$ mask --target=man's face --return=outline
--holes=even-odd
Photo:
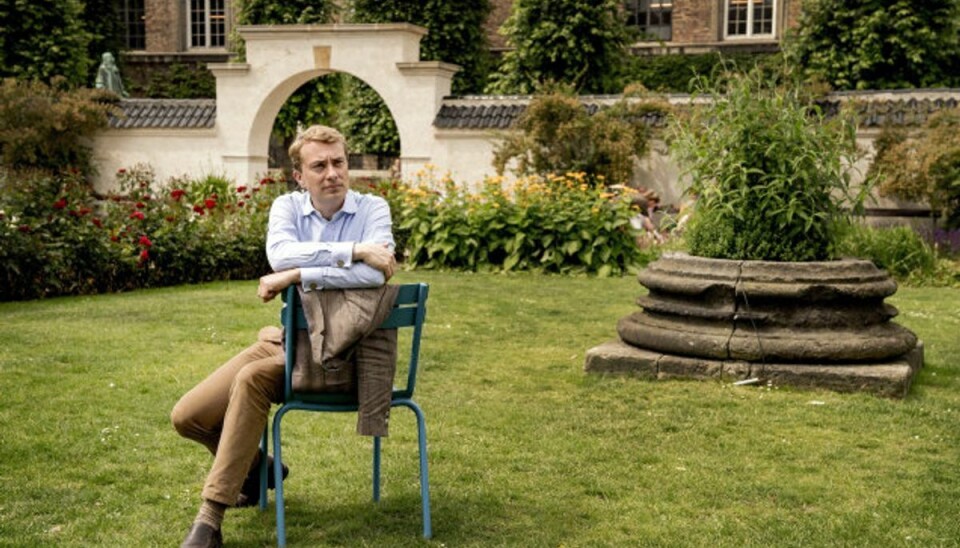
[[[303,145],[300,152],[301,168],[293,173],[295,181],[310,194],[312,203],[315,209],[328,218],[341,208],[349,187],[349,178],[346,155],[343,145],[339,143],[326,143],[310,141]]]

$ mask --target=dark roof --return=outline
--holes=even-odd
[[[836,114],[844,102],[854,101],[863,128],[878,128],[887,125],[898,125],[911,126],[922,125],[930,114],[945,109],[957,108],[960,104],[960,89],[929,89],[925,90],[914,90],[843,92],[832,93],[818,102],[828,116]],[[478,96],[447,97],[442,102],[441,107],[434,120],[434,126],[441,129],[500,130],[509,128],[523,112],[530,100],[530,96]],[[581,101],[591,114],[620,100],[620,96],[582,96]],[[648,113],[641,118],[642,122],[652,126],[662,126],[666,120],[662,114]],[[693,100],[689,94],[674,94],[665,97],[670,103],[681,107],[688,104]]]
[[[110,128],[117,129],[150,128],[183,128],[187,129],[208,128],[214,127],[216,116],[216,101],[212,99],[124,99],[118,102],[123,114],[117,117],[111,117],[109,124]]]

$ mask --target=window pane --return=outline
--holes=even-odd
[[[120,5],[120,18],[123,31],[124,43],[128,49],[139,50],[145,49],[145,4],[144,0],[124,0]]]
[[[190,8],[189,12],[190,24],[190,43],[191,47],[206,47],[206,12],[204,0],[190,0]]]
[[[753,19],[753,34],[773,34],[773,10],[774,12],[773,0],[754,0]]]
[[[224,0],[210,0],[210,47],[222,47],[225,45],[226,31],[226,19],[225,4]]]
[[[742,36],[747,34],[747,21],[749,0],[729,0],[727,18],[727,34],[733,36]]]

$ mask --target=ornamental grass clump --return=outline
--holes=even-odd
[[[850,169],[858,155],[855,124],[846,112],[827,119],[815,103],[806,98],[800,86],[775,85],[757,72],[732,75],[719,87],[703,90],[709,100],[694,107],[686,115],[676,117],[672,125],[672,151],[692,183],[689,190],[697,199],[697,210],[686,237],[691,255],[740,260],[807,261],[825,260],[833,257],[839,232],[852,213],[861,209],[870,184],[851,185]]]

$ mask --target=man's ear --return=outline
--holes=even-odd
[[[302,174],[300,170],[294,169],[292,173],[292,175],[294,179],[302,189]]]

